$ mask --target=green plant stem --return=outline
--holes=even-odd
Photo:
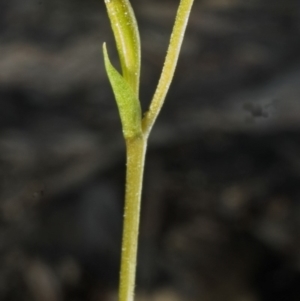
[[[137,24],[135,16],[129,0],[105,0],[106,7],[114,34],[116,42],[123,74],[122,74],[124,78],[129,84],[138,98],[139,91],[140,69],[141,59],[140,42],[140,38]]]
[[[181,0],[180,4],[178,8],[176,18],[171,37],[160,79],[152,100],[150,106],[150,107],[143,120],[143,132],[148,136],[150,132],[163,104],[170,85],[173,78],[179,55],[182,43],[188,20],[190,13],[194,0]]]
[[[125,196],[125,207],[122,246],[121,265],[120,278],[119,297],[119,301],[133,301],[135,284],[137,255],[138,239],[141,200],[142,184],[146,150],[147,144],[147,139],[154,123],[160,111],[163,104],[171,82],[173,77],[183,39],[193,0],[181,0],[178,10],[169,45],[163,69],[159,82],[148,111],[142,121],[143,134],[136,135],[132,138],[125,138],[127,155],[126,189]]]
[[[126,180],[125,203],[122,247],[121,264],[120,281],[119,294],[119,301],[133,301],[134,293],[137,255],[138,237],[140,214],[140,210],[142,186],[145,156],[147,141],[143,136],[139,136],[130,139],[126,139],[126,155],[127,159]]]

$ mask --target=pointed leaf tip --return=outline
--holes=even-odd
[[[107,51],[106,47],[106,43],[103,44],[103,49],[105,68],[116,100],[122,124],[123,132],[125,138],[132,138],[142,134],[141,121],[141,110],[140,103],[138,99],[132,89],[128,83],[123,77],[113,66],[110,61]]]

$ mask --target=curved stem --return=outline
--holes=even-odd
[[[142,121],[143,134],[130,138],[125,139],[126,143],[127,157],[126,185],[125,200],[125,207],[123,233],[120,278],[119,297],[119,301],[134,301],[134,295],[137,255],[138,238],[142,185],[143,175],[145,160],[145,156],[148,136],[163,104],[171,82],[173,77],[189,16],[193,2],[193,0],[181,0],[178,10],[169,45],[163,69],[159,82],[148,111]]]
[[[124,78],[129,84],[138,98],[139,91],[140,69],[141,60],[140,39],[137,23],[134,13],[129,0],[104,0],[114,34],[122,70],[122,74]]]
[[[177,13],[176,18],[171,37],[167,53],[161,75],[160,79],[148,111],[145,115],[143,122],[143,130],[145,135],[149,135],[153,125],[160,111],[163,104],[171,82],[173,78],[174,73],[182,43],[187,24],[187,23],[194,0],[181,0]]]
[[[133,301],[134,295],[135,279],[136,271],[137,251],[139,226],[142,185],[147,140],[142,135],[131,139],[126,139],[127,160],[126,179],[125,205],[122,247],[120,279],[119,294],[119,301]]]

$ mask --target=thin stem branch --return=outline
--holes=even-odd
[[[181,0],[180,4],[178,8],[176,18],[171,37],[167,53],[159,82],[150,105],[150,107],[143,120],[143,128],[144,134],[148,136],[164,102],[165,98],[174,75],[174,73],[177,63],[182,43],[188,20],[192,6],[194,0]]]
[[[125,198],[125,207],[123,233],[120,278],[119,297],[119,301],[134,301],[134,290],[135,284],[139,226],[140,216],[141,197],[143,176],[147,143],[148,136],[163,104],[171,82],[173,77],[184,35],[192,5],[194,0],[181,0],[178,10],[169,45],[162,73],[156,90],[153,97],[149,110],[142,121],[143,134],[130,138],[125,139],[126,143],[127,157],[126,187]]]
[[[140,136],[130,139],[126,139],[127,160],[126,179],[125,205],[122,247],[120,279],[119,296],[119,301],[133,301],[134,295],[137,254],[138,238],[140,214],[140,210],[142,186],[143,174],[145,159],[145,155],[147,143],[146,138]]]

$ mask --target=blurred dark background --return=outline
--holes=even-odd
[[[205,301],[255,301],[300,300],[300,5],[297,0],[195,0],[176,75],[162,112],[150,138],[145,178],[140,239],[137,291],[137,300],[160,301],[198,300]],[[124,146],[118,114],[103,65],[102,44],[106,40],[114,64],[118,64],[113,37],[102,0],[5,0],[0,2],[0,288],[0,299],[6,301],[116,301],[122,219],[125,164]],[[178,2],[174,0],[134,0],[133,4],[140,27],[142,42],[142,57],[141,100],[146,110],[158,80]]]

